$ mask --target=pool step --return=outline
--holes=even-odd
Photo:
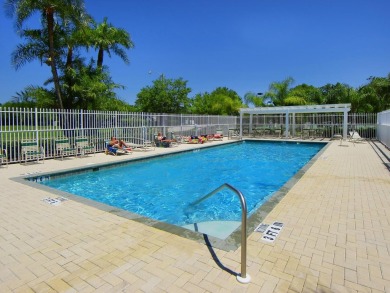
[[[221,239],[225,239],[239,227],[240,227],[241,223],[240,221],[207,221],[205,222],[195,223],[182,226],[184,228],[194,231]]]

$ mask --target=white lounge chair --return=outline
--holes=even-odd
[[[136,139],[132,139],[135,140],[139,140],[140,142],[141,143],[137,143],[131,142],[133,143],[126,142],[126,145],[130,146],[134,151],[150,151],[155,150],[155,148],[156,146],[154,142],[148,140]]]
[[[364,142],[365,140],[365,139],[361,137],[357,131],[352,131],[348,134],[350,134],[349,138],[349,142],[350,141],[354,143],[359,142]]]
[[[238,129],[229,129],[228,134],[228,139],[232,139],[236,138],[239,139],[240,137],[240,130]]]

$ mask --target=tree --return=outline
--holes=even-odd
[[[190,112],[196,114],[209,114],[209,110],[211,107],[212,101],[209,93],[207,92],[205,93],[199,93],[195,95],[196,96],[191,99],[191,105]]]
[[[367,101],[372,107],[375,112],[379,112],[384,111],[390,109],[390,73],[385,77],[372,77],[368,78],[369,82],[367,85],[363,86],[360,91],[365,97]]]
[[[250,104],[252,104],[256,107],[260,107],[264,106],[264,102],[263,98],[261,94],[256,94],[252,92],[247,92],[244,96],[244,104],[249,107]]]
[[[335,104],[346,103],[350,103],[350,97],[351,93],[353,90],[353,88],[346,84],[338,83],[334,84],[327,84],[324,86],[320,87],[320,90],[323,96],[324,100],[324,104]]]
[[[64,91],[69,98],[67,101],[67,107],[72,108],[94,110],[119,110],[120,108],[125,109],[123,104],[124,102],[118,99],[114,91],[116,89],[123,89],[123,86],[115,83],[112,80],[109,73],[108,68],[104,67],[100,68],[94,68],[92,59],[88,66],[85,66],[81,60],[77,60],[74,64],[73,68],[68,68],[67,72],[68,78],[73,81],[71,89],[68,87],[68,83],[63,85]]]
[[[83,11],[75,11],[81,14],[79,16],[80,21],[76,23],[70,22],[64,22],[61,26],[58,34],[61,41],[61,46],[64,52],[60,63],[60,67],[63,74],[61,78],[63,83],[63,87],[67,88],[65,105],[68,104],[68,105],[76,98],[76,94],[72,90],[74,87],[76,81],[73,76],[74,63],[77,63],[80,69],[80,64],[83,64],[84,60],[79,56],[79,51],[82,47],[87,48],[86,36],[86,32],[90,26],[93,20],[89,15],[85,15]]]
[[[41,16],[43,29],[46,30],[48,53],[46,62],[51,68],[58,104],[59,108],[63,108],[61,89],[57,69],[57,63],[59,56],[55,44],[56,40],[55,33],[55,21],[60,18],[64,21],[71,21],[75,22],[80,21],[75,16],[80,16],[79,11],[84,11],[84,4],[82,0],[6,0],[4,5],[9,16],[15,16],[15,20],[17,29],[21,30],[25,21],[31,17],[34,13],[38,12]]]
[[[191,113],[199,114],[222,115],[239,115],[239,108],[243,107],[242,100],[236,92],[225,87],[219,87],[210,93],[197,94],[192,101]]]
[[[189,106],[190,101],[189,100],[188,95],[191,91],[191,89],[187,87],[187,81],[185,81],[181,78],[175,80],[173,79],[167,79],[162,75],[157,80],[153,81],[153,85],[141,89],[140,93],[137,94],[137,98],[135,102],[135,105],[138,110],[143,112],[160,113],[185,113]]]
[[[289,95],[288,97],[284,99],[284,104],[285,106],[289,106],[306,105],[307,104],[305,99],[299,96],[297,96]]]
[[[104,18],[103,22],[99,24],[93,22],[93,27],[86,30],[88,44],[94,47],[98,51],[97,66],[99,68],[103,66],[104,52],[106,52],[111,58],[111,52],[113,52],[123,60],[127,65],[129,62],[129,60],[125,50],[121,46],[127,49],[133,48],[135,46],[131,40],[129,33],[123,29],[116,28],[109,23],[107,23],[107,18]]]
[[[317,88],[313,86],[305,84],[301,84],[293,88],[289,91],[289,95],[288,100],[286,104],[293,105],[298,105],[313,104],[318,105],[323,104],[324,100],[320,90]],[[291,103],[292,97],[295,97],[295,99],[300,98],[293,104]]]
[[[48,54],[47,45],[47,36],[45,30],[37,29],[27,29],[25,30],[21,30],[19,34],[23,39],[24,37],[25,42],[17,45],[16,49],[12,52],[11,57],[11,63],[16,70],[18,70],[27,63],[37,59],[39,60],[41,64],[46,63]]]
[[[295,81],[292,77],[287,78],[281,82],[272,82],[269,87],[269,89],[264,95],[264,99],[266,98],[270,98],[275,106],[282,106],[284,105],[284,101],[288,96],[290,89],[291,84]]]
[[[31,108],[35,107],[44,108],[50,108],[55,107],[53,97],[52,99],[54,93],[44,88],[30,85],[23,90],[19,92],[17,92],[15,96],[13,96],[11,101],[5,103],[4,106],[7,107],[20,107]]]

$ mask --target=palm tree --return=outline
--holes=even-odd
[[[287,78],[281,82],[272,82],[269,87],[269,91],[264,94],[265,98],[271,98],[275,106],[279,106],[284,105],[284,101],[288,96],[290,89],[291,84],[295,81],[292,77],[289,77]]]
[[[11,55],[11,62],[14,67],[17,70],[27,63],[37,59],[42,63],[47,63],[48,50],[47,45],[47,35],[45,30],[39,29],[28,29],[20,31],[19,35],[26,40],[26,42],[18,45]]]
[[[252,104],[256,107],[259,107],[264,106],[264,102],[263,100],[262,93],[258,93],[256,94],[253,92],[247,92],[244,96],[244,103],[247,107],[248,106],[251,104]]]
[[[58,19],[64,21],[72,21],[76,23],[79,21],[75,16],[81,15],[80,11],[84,11],[84,4],[83,0],[6,0],[4,5],[9,16],[15,16],[15,20],[17,29],[20,30],[27,19],[37,12],[41,15],[43,29],[46,30],[48,49],[48,54],[46,62],[51,68],[52,75],[59,108],[63,109],[62,97],[59,79],[57,69],[57,60],[59,56],[55,42],[56,37],[55,32],[55,21]]]
[[[107,23],[107,18],[104,18],[103,22],[99,24],[95,24],[93,28],[89,30],[89,37],[88,39],[91,46],[98,50],[97,67],[100,68],[103,66],[104,52],[107,52],[111,58],[111,51],[117,55],[127,64],[130,62],[125,51],[121,46],[127,49],[133,48],[135,46],[131,40],[129,33],[123,29],[113,27],[110,23]]]

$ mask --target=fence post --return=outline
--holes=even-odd
[[[35,108],[35,127],[36,137],[37,143],[37,147],[39,147],[39,131],[38,127],[39,129],[38,122],[39,124],[38,119],[38,108]]]
[[[115,127],[115,136],[118,140],[118,111],[115,111],[114,113],[115,121],[114,119]]]
[[[80,136],[84,137],[85,136],[84,129],[84,120],[83,109],[80,109],[80,123],[81,133],[82,135]]]
[[[180,133],[182,133],[183,129],[183,114],[180,114]]]

